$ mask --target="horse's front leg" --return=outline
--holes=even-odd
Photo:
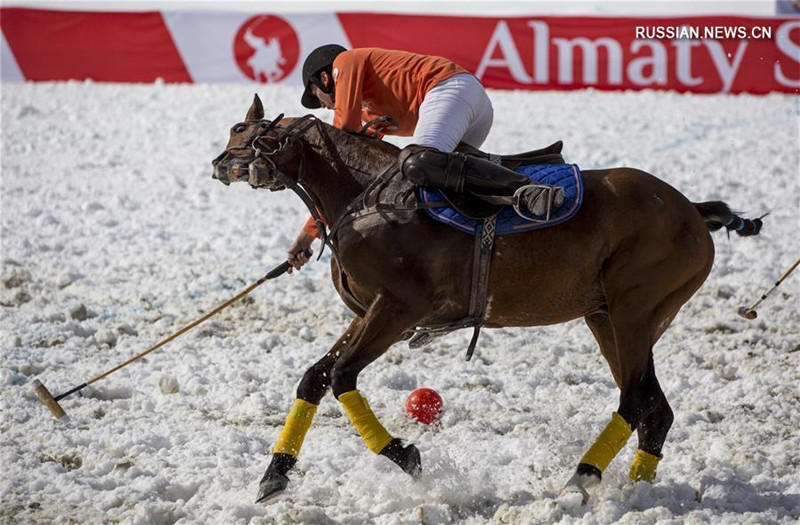
[[[306,434],[312,423],[317,407],[331,385],[331,371],[337,359],[348,345],[359,333],[363,325],[363,318],[357,317],[325,356],[306,371],[298,387],[296,396],[279,437],[275,445],[271,461],[261,481],[256,502],[263,502],[283,491],[288,485],[288,472],[295,465]]]
[[[393,461],[406,472],[415,477],[421,472],[421,463],[418,449],[413,445],[403,446],[400,439],[394,438],[381,424],[365,399],[357,389],[357,377],[364,368],[386,352],[390,346],[401,338],[407,329],[418,320],[411,309],[386,293],[379,293],[369,308],[364,318],[364,325],[361,331],[335,363],[332,375],[332,390],[350,420],[356,428],[367,446],[372,452],[385,456]]]

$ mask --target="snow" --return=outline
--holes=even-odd
[[[751,217],[771,210],[760,237],[744,239],[715,233],[717,259],[709,278],[655,348],[656,371],[676,415],[655,485],[633,484],[625,476],[636,447],[634,437],[610,466],[588,504],[557,497],[578,459],[617,407],[618,391],[590,333],[581,320],[543,328],[485,330],[472,363],[463,361],[471,331],[451,334],[418,351],[399,344],[361,374],[359,386],[388,430],[421,449],[424,475],[416,482],[384,458],[370,454],[332,396],[323,400],[286,493],[265,506],[253,504],[259,482],[301,376],[335,341],[352,317],[332,290],[327,255],[296,274],[268,282],[239,303],[161,349],[61,402],[71,420],[55,422],[29,386],[37,378],[57,395],[129,359],[238,293],[279,262],[308,214],[294,194],[253,191],[243,184],[226,187],[211,178],[210,162],[225,146],[228,128],[245,115],[254,87],[191,85],[130,86],[72,83],[2,85],[2,266],[0,290],[0,421],[2,465],[0,520],[5,523],[555,523],[793,523],[800,520],[800,275],[792,275],[760,306],[754,322],[736,316],[737,307],[753,304],[800,255],[800,148],[797,96],[697,96],[655,92],[491,92],[497,118],[485,149],[508,154],[565,139],[567,157],[585,168],[629,165],[653,172],[696,201],[722,199]],[[406,395],[421,385],[435,388],[445,401],[441,422],[425,427],[402,414]],[[259,87],[269,114],[304,115],[296,88]]]

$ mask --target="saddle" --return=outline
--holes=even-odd
[[[559,140],[546,147],[528,152],[511,155],[497,155],[484,152],[467,144],[462,142],[456,147],[456,151],[462,153],[483,158],[490,160],[510,169],[514,169],[520,166],[530,164],[558,164],[566,162],[561,154],[563,147],[563,141]]]
[[[499,155],[487,153],[462,142],[457,147],[455,151],[469,155],[486,159],[513,170],[521,166],[532,164],[561,164],[565,162],[561,153],[563,148],[563,141],[559,140],[547,147],[527,152],[510,155]],[[489,203],[468,192],[457,192],[440,190],[451,206],[464,216],[478,220],[487,218],[497,214],[502,209],[503,205]]]

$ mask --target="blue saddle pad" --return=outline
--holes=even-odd
[[[583,188],[579,167],[574,164],[540,164],[520,166],[515,171],[529,177],[535,183],[560,186],[564,188],[564,202],[560,207],[551,211],[550,221],[544,222],[533,222],[520,217],[511,206],[504,206],[497,215],[496,235],[524,232],[553,226],[563,223],[575,215],[582,204]],[[482,221],[472,219],[463,215],[450,206],[426,208],[427,213],[434,219],[464,232],[474,235],[482,226]],[[438,189],[423,187],[418,189],[421,202],[434,202],[446,200],[444,196]]]

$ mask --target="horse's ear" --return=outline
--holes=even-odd
[[[246,121],[256,120],[260,120],[264,118],[264,109],[261,101],[258,95],[255,94],[254,100],[249,109],[246,116]]]

